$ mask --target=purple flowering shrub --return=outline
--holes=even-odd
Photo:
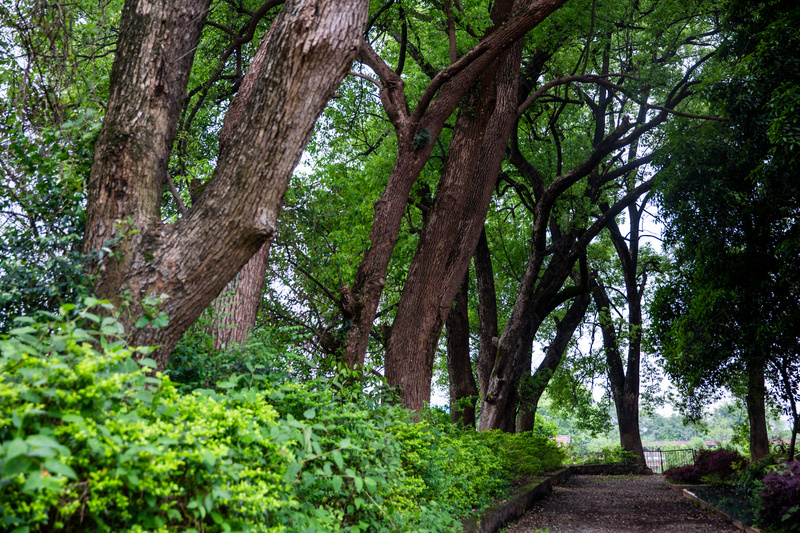
[[[793,461],[786,464],[775,472],[768,474],[762,480],[765,489],[759,493],[761,506],[760,519],[762,525],[788,532],[800,532],[800,462]]]
[[[684,466],[673,467],[663,472],[663,475],[670,480],[678,483],[693,484],[700,483],[703,473],[700,468],[694,465],[686,465]]]
[[[742,455],[735,451],[722,449],[716,450],[703,450],[698,453],[693,464],[684,466],[670,468],[663,473],[670,481],[691,484],[706,481],[718,482],[727,480],[739,469],[746,464],[747,460]]]
[[[702,450],[696,455],[695,464],[702,471],[704,476],[708,476],[715,481],[724,481],[730,479],[734,472],[746,465],[747,459],[737,452],[732,450],[720,449],[715,450]]]

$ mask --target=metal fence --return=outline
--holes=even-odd
[[[684,449],[680,450],[645,450],[644,452],[647,465],[654,473],[662,473],[666,470],[673,467],[693,464],[696,456],[696,450],[690,449]]]

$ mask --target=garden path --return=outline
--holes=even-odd
[[[551,496],[538,502],[525,516],[505,529],[506,533],[535,533],[548,531],[552,533],[658,533],[675,532],[708,533],[731,533],[740,531],[731,524],[697,507],[678,491],[667,486],[662,476],[658,475],[643,476],[573,476],[562,486],[555,488]]]

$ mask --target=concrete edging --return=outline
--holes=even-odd
[[[682,489],[683,496],[718,515],[734,525],[747,533],[762,533],[760,529],[747,525],[723,511],[717,508],[708,502],[704,501],[688,489]]]
[[[462,521],[464,533],[494,533],[508,523],[521,517],[526,513],[533,503],[549,495],[554,487],[563,483],[570,477],[570,467],[558,470],[543,480],[523,487],[513,496],[508,500],[500,504],[490,507],[479,516],[466,518]]]

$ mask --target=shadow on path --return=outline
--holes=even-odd
[[[552,533],[574,532],[579,533],[675,532],[709,533],[739,532],[733,525],[699,508],[682,496],[681,492],[668,487],[660,475],[645,476],[573,476],[564,486],[556,487],[551,497],[540,501],[522,518],[505,529],[508,533],[531,533],[548,530]]]

